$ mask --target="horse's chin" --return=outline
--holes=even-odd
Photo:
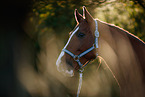
[[[72,77],[74,76],[74,70],[72,68],[62,64],[58,65],[57,66],[57,70],[65,75],[65,76]]]
[[[74,76],[74,72],[73,68],[68,65],[64,62],[61,61],[61,59],[64,54],[64,52],[61,52],[60,56],[59,57],[56,62],[57,70],[62,73],[66,76],[70,77]]]

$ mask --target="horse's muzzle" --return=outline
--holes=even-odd
[[[58,71],[63,73],[64,75],[72,77],[74,75],[73,68],[71,67],[73,67],[71,62],[66,60],[65,58],[64,60],[64,54],[66,54],[62,51],[59,56],[56,62],[57,69]]]

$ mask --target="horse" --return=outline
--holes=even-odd
[[[91,61],[99,57],[103,58],[103,59],[107,65],[110,69],[120,88],[120,96],[123,97],[144,97],[145,93],[145,43],[140,39],[136,36],[121,28],[117,26],[107,23],[104,22],[98,19],[94,19],[86,8],[86,7],[83,6],[83,16],[75,9],[74,13],[77,24],[75,28],[70,33],[70,38],[61,52],[56,62],[57,67],[59,71],[64,73],[69,76],[73,76],[75,72],[81,70]]]

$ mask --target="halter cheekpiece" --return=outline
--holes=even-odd
[[[77,62],[80,67],[80,69],[81,69],[87,65],[90,61],[85,64],[83,64],[80,62],[80,58],[91,51],[96,48],[98,48],[98,36],[99,38],[98,24],[96,20],[95,21],[96,29],[95,30],[95,34],[94,32],[95,36],[95,41],[92,47],[91,47],[85,51],[78,55],[74,55],[73,53],[66,49],[66,47],[64,47],[62,51],[63,51],[71,56],[73,57],[71,58],[75,59],[73,60]],[[77,27],[74,33],[74,34],[78,31],[79,27]],[[97,56],[99,55],[97,54],[96,54]]]

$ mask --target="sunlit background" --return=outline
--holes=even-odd
[[[74,16],[74,9],[77,8],[82,15],[82,6],[86,6],[88,10],[94,18],[97,18],[101,20],[118,26],[132,33],[140,38],[145,42],[145,2],[142,0],[65,0],[67,1],[59,0],[13,0],[11,1],[5,1],[0,4],[2,4],[1,9],[2,9],[0,19],[1,19],[0,26],[0,84],[0,97],[72,97],[76,96],[78,83],[78,74],[71,78],[65,76],[59,72],[57,70],[55,63],[58,56],[61,50],[65,44],[69,36],[69,32],[75,27],[76,23]],[[119,97],[119,87],[111,72],[103,62],[102,62],[98,70],[99,59],[97,59],[86,67],[84,72],[82,88],[80,95],[80,97]]]

